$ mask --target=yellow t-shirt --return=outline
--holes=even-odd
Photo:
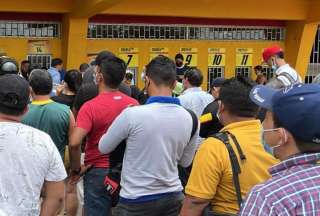
[[[188,183],[185,190],[187,194],[199,198],[212,200],[212,211],[219,213],[228,213],[235,214],[239,211],[236,194],[232,178],[232,169],[227,148],[220,140],[213,138],[207,138],[201,145],[194,159],[192,170]],[[234,151],[237,155],[241,170],[239,177],[242,197],[245,197],[253,186],[266,180],[271,177],[267,170],[278,162],[274,157],[265,151],[261,141],[261,136],[262,128],[259,120],[249,120],[230,124],[220,131],[228,131],[234,135],[239,143],[246,158],[242,163],[239,157],[237,148],[229,136],[229,139]]]

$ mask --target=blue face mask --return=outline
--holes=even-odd
[[[271,68],[274,73],[278,68],[277,64],[276,64],[274,59],[272,59],[272,64]]]

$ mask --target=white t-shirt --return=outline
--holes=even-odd
[[[198,130],[190,141],[190,138],[193,124],[191,115],[182,107],[176,104],[156,103],[152,103],[147,105],[132,107],[125,109],[115,120],[109,128],[106,134],[103,135],[99,143],[99,150],[103,153],[111,153],[121,141],[125,139],[127,143],[123,161],[123,166],[121,176],[121,187],[120,196],[127,199],[136,199],[143,196],[150,195],[182,191],[183,189],[179,178],[177,165],[179,164],[184,167],[189,166],[193,159],[196,148],[195,142],[198,135]]]
[[[214,99],[212,95],[202,90],[201,87],[191,87],[193,88],[186,89],[181,96],[178,97],[182,106],[187,109],[192,110],[197,116],[199,119],[202,114],[206,106],[211,103]],[[202,143],[204,139],[199,136],[198,135],[197,142],[197,146],[199,147],[201,143]]]
[[[285,65],[280,66],[275,72],[276,75],[278,79],[279,79],[283,82],[285,86],[289,86],[296,83],[301,83],[302,81],[301,77],[299,75],[296,71],[296,70],[292,68],[289,64],[285,64]],[[289,78],[288,77],[288,76],[292,78],[291,79]]]
[[[19,123],[9,122],[0,122],[0,210],[9,216],[36,215],[40,215],[40,194],[44,181],[51,181],[55,182],[64,180],[67,176],[61,157],[55,145],[48,134],[34,128]]]

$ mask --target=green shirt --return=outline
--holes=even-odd
[[[33,127],[43,131],[49,134],[57,147],[62,158],[64,158],[65,148],[68,143],[68,137],[70,117],[70,108],[65,105],[57,103],[51,100],[44,101],[34,101],[29,105],[29,109],[27,113],[24,117],[22,121],[25,124]]]

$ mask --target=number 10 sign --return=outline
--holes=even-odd
[[[226,59],[225,52],[225,48],[209,48],[208,51],[208,67],[224,67],[225,65]]]

